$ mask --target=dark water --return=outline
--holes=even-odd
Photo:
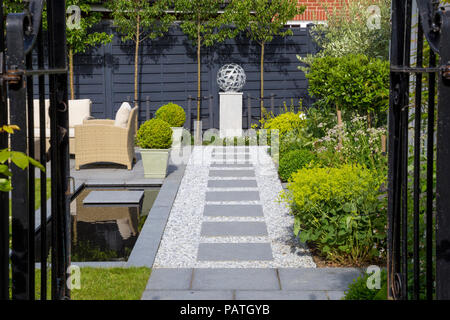
[[[158,194],[160,188],[148,188],[144,189],[144,197],[141,206],[136,207],[104,206],[87,206],[83,205],[84,198],[93,190],[99,191],[106,190],[121,190],[119,189],[94,189],[88,188],[83,190],[71,204],[71,229],[72,235],[71,260],[76,262],[89,261],[126,261],[130,254],[141,231],[147,216]],[[139,188],[134,189],[121,189],[124,190],[139,190]]]

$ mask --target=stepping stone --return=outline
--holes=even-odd
[[[273,260],[272,250],[270,243],[200,243],[199,246],[197,258],[198,261],[269,261]]]
[[[206,201],[255,201],[260,200],[259,193],[258,191],[209,191],[207,192],[206,193]]]
[[[108,205],[131,206],[138,206],[141,202],[144,195],[144,190],[134,191],[121,190],[119,191],[98,191],[94,190],[89,193],[87,197],[83,201],[83,205],[90,206],[104,206]]]
[[[145,290],[141,299],[142,300],[233,300],[233,291],[229,290],[200,290],[196,291],[192,290]]]
[[[244,165],[248,165],[248,167],[253,167],[253,162],[249,161],[250,160],[236,159],[214,159],[214,161],[210,163],[212,167],[228,165],[234,165],[237,167],[241,167]]]
[[[178,290],[189,289],[193,272],[193,270],[188,268],[153,268],[150,278],[147,285],[146,290]]]
[[[299,268],[301,269],[293,268],[280,268],[279,271],[280,282],[283,290],[317,290],[344,291],[348,289],[348,285],[356,278],[361,275],[361,271],[355,268]]]
[[[209,180],[208,183],[207,187],[210,188],[253,188],[257,187],[257,183],[256,180]]]
[[[211,162],[211,167],[216,167],[231,168],[248,167],[253,167],[253,164],[251,163],[235,163],[217,162],[213,162],[212,164]]]
[[[211,177],[255,177],[255,171],[253,170],[210,170],[209,175]]]
[[[277,276],[276,269],[272,268],[199,268],[194,270],[192,286],[192,290],[203,290],[207,291],[212,290],[280,290],[279,282]]]
[[[204,237],[236,236],[266,236],[268,235],[266,223],[264,222],[203,222],[201,231],[200,235]]]
[[[236,300],[328,300],[326,291],[288,291],[282,290],[264,291],[257,290],[253,291],[236,291]]]
[[[263,211],[261,205],[210,205],[206,204],[204,211],[204,216],[210,216],[215,217],[219,216],[238,217],[263,217]]]
[[[221,153],[215,154],[217,153],[212,154],[212,158],[216,159],[217,158],[228,158],[230,159],[234,158],[243,159],[250,159],[250,154],[244,153],[233,153],[229,152],[231,153]]]

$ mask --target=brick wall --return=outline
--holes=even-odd
[[[339,8],[342,4],[342,0],[299,0],[299,3],[307,7],[306,11],[301,15],[296,17],[294,20],[301,21],[320,21],[327,20],[327,10],[323,7],[327,6],[330,8],[336,7]]]

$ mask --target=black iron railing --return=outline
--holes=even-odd
[[[69,216],[69,162],[67,93],[65,0],[46,0],[47,20],[47,31],[42,30],[43,0],[25,0],[25,12],[10,14],[6,17],[6,33],[4,32],[5,20],[1,16],[0,33],[0,56],[2,67],[0,77],[0,124],[8,123],[17,125],[22,129],[11,136],[11,150],[23,152],[34,158],[36,143],[40,152],[39,161],[51,171],[40,173],[40,228],[40,243],[36,246],[35,202],[36,174],[35,169],[32,165],[25,171],[11,164],[12,178],[11,206],[12,218],[11,247],[9,243],[9,195],[1,192],[0,231],[1,236],[0,287],[0,299],[35,299],[35,263],[40,261],[41,277],[40,299],[47,300],[47,273],[51,271],[51,299],[65,299],[71,296],[66,284],[70,253]],[[38,82],[39,112],[39,137],[34,137],[34,97],[33,82],[36,77]],[[50,131],[50,137],[46,137],[45,83],[48,79]],[[46,185],[48,176],[51,180],[51,207],[47,208]],[[8,138],[3,134],[0,141],[0,149],[8,148]],[[33,64],[33,55],[37,55],[37,68]],[[47,227],[50,223],[52,233],[47,236]],[[50,149],[47,149],[46,139],[50,138]],[[51,270],[47,270],[49,255]],[[9,274],[10,269],[12,276],[11,289]],[[48,58],[48,68],[43,62]],[[42,257],[37,261],[37,256]]]
[[[419,12],[417,24],[413,23],[413,0],[393,0],[392,6],[391,73],[391,90],[389,120],[388,257],[388,296],[394,299],[450,299],[450,111],[448,107],[450,103],[450,6],[440,6],[440,1],[430,0],[416,0]],[[414,133],[411,152],[410,129],[412,124]]]

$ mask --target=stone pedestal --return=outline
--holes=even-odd
[[[238,137],[242,136],[242,119],[243,97],[243,93],[239,92],[220,92],[220,138],[231,137]]]

